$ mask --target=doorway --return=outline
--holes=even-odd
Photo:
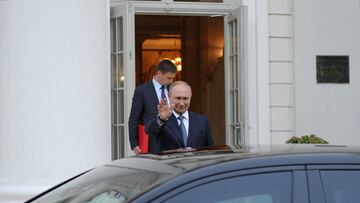
[[[187,82],[191,85],[193,94],[190,109],[191,111],[206,115],[210,121],[213,138],[216,145],[223,145],[226,143],[225,130],[225,91],[224,50],[224,17],[196,16],[177,16],[155,15],[135,15],[135,48],[136,86],[150,81],[155,73],[156,66],[161,59],[166,58],[171,59],[177,66],[178,72],[175,80],[183,80]]]

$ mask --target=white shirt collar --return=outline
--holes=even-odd
[[[188,111],[185,112],[181,115],[185,117],[183,118],[186,118],[186,120],[189,120],[189,115]],[[176,118],[178,118],[180,115],[173,110],[173,113]]]
[[[152,81],[156,90],[158,90],[163,86],[154,79],[156,78],[153,78]]]

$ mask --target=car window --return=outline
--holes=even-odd
[[[328,170],[320,172],[322,181],[323,181],[323,185],[325,193],[326,203],[358,203],[360,200],[360,171],[350,170]]]
[[[64,202],[75,203],[121,203],[127,200],[136,194],[140,193],[152,184],[168,176],[167,174],[127,168],[115,167],[100,167],[85,174],[47,193],[34,201],[34,203]]]
[[[291,202],[292,174],[291,172],[276,172],[272,173],[255,174],[243,176],[238,176],[214,181],[199,185],[174,196],[166,200],[165,203],[184,202],[195,202],[218,203],[287,203]]]
[[[121,192],[113,190],[111,190],[109,191],[103,192],[95,195],[91,197],[88,201],[83,202],[85,203],[118,203],[123,202],[127,199],[126,198]]]

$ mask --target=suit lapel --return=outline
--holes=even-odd
[[[151,106],[157,106],[159,104],[159,100],[158,99],[156,90],[153,83],[151,82],[153,81],[150,81],[147,86],[149,90],[150,93],[151,91],[151,94],[149,94],[151,97],[151,102],[153,105]]]
[[[185,147],[185,145],[182,139],[181,131],[179,125],[177,121],[177,118],[172,114],[167,123],[167,124],[171,131],[171,135],[174,139],[175,140],[183,147]]]
[[[189,116],[189,129],[188,133],[187,146],[190,146],[192,142],[193,137],[196,133],[194,131],[194,122],[195,122],[193,114],[189,111],[188,110]]]

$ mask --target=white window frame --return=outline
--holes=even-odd
[[[111,112],[112,118],[112,159],[116,159],[125,156],[131,155],[131,149],[129,145],[128,128],[128,117],[129,117],[133,91],[134,91],[135,87],[135,60],[133,48],[135,43],[134,40],[134,12],[130,4],[122,4],[111,8],[111,14],[110,19],[122,18],[123,24],[123,34],[122,32],[123,48],[122,52],[123,58],[123,74],[124,78],[123,87],[119,90],[123,92],[123,96],[122,101],[112,99],[112,108]],[[114,121],[113,105],[119,105],[117,104],[123,105],[123,120],[119,122]],[[114,133],[113,129],[118,127],[122,128],[124,134]],[[112,92],[117,90],[112,87]],[[115,113],[115,117],[118,117],[117,113]],[[113,104],[113,101],[116,101],[116,104]],[[114,43],[113,39],[111,43]],[[117,40],[115,43],[118,44]],[[112,55],[117,53],[112,53]],[[111,83],[113,80],[111,78]]]
[[[225,17],[224,28],[226,34],[224,35],[225,41],[225,67],[227,67],[225,71],[225,90],[226,94],[225,98],[226,106],[226,128],[226,143],[239,145],[248,143],[249,128],[247,115],[248,103],[247,91],[248,93],[247,82],[247,59],[246,55],[247,43],[246,36],[247,38],[247,29],[246,31],[247,23],[247,6],[240,6]]]

